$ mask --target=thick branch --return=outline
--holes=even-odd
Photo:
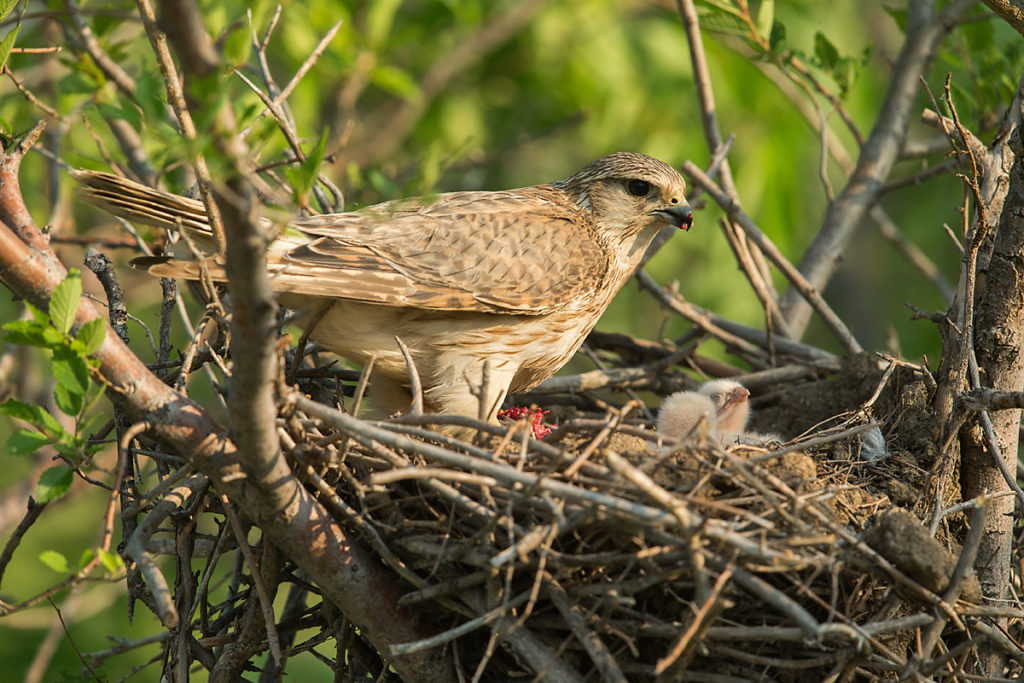
[[[827,210],[821,227],[805,253],[798,268],[816,290],[822,291],[831,279],[859,224],[876,201],[878,194],[902,148],[911,113],[916,105],[920,75],[926,72],[941,41],[956,20],[974,4],[975,0],[956,0],[940,14],[935,13],[934,0],[913,0],[908,11],[906,38],[893,69],[877,122],[862,150],[855,169],[846,186]],[[796,288],[792,286],[783,296],[782,309],[790,325],[790,330],[799,336],[805,331],[812,309]]]
[[[980,371],[987,388],[1003,392],[1017,392],[1024,386],[1024,310],[1021,305],[1024,295],[1024,159],[1024,144],[1018,128],[1011,138],[1009,146],[1017,156],[1009,174],[1009,188],[998,220],[996,237],[984,288],[979,294],[975,324],[975,348]],[[985,536],[978,554],[979,578],[988,598],[1002,599],[1008,586],[1011,556],[1013,497],[1000,497],[991,502]],[[997,493],[1007,490],[1007,483],[986,444],[980,427],[975,426],[961,431],[962,462],[961,467],[964,500],[976,497],[984,492]],[[1020,417],[1020,410],[1008,409],[993,413],[991,419],[998,446],[1010,471],[1015,471]]]
[[[1019,0],[984,0],[985,4],[1017,31],[1024,36],[1024,4]]]
[[[225,431],[198,405],[162,384],[108,327],[108,333],[93,358],[100,362],[99,372],[109,385],[108,394],[117,407],[136,421],[147,421],[154,427],[150,433],[187,459],[250,517],[260,520],[264,533],[315,580],[329,600],[344,608],[346,615],[363,630],[374,646],[383,650],[391,643],[423,639],[435,631],[416,614],[397,607],[399,588],[392,575],[339,527],[324,508],[290,474],[281,484],[284,497],[290,498],[289,516],[262,517],[259,512],[267,506],[261,490],[250,483],[240,468],[237,445],[227,438]],[[54,288],[67,276],[63,265],[50,253],[28,246],[4,223],[0,222],[0,278],[12,291],[39,308],[46,309]],[[390,660],[406,681],[452,681],[451,662],[438,651]],[[87,298],[80,299],[74,331],[90,319],[105,318],[105,312]],[[16,205],[3,205],[2,215],[18,214],[21,198],[4,192],[3,201],[14,201]],[[17,166],[1,162],[0,182],[6,189]]]

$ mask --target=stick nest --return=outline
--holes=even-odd
[[[989,647],[1005,648],[1020,662],[1020,610],[983,606],[976,578],[955,571],[973,511],[941,484],[942,468],[924,375],[904,366],[883,374],[869,356],[849,361],[834,379],[805,382],[762,395],[755,405],[755,426],[801,437],[765,448],[719,445],[699,436],[675,445],[658,444],[649,420],[617,409],[591,415],[571,407],[560,412],[558,429],[543,441],[532,440],[526,421],[487,433],[468,446],[446,437],[432,437],[411,418],[363,433],[322,430],[322,440],[302,454],[318,477],[323,502],[408,583],[402,604],[428,617],[444,631],[430,641],[396,644],[396,652],[444,646],[454,648],[466,680],[579,680],[808,681],[899,678],[914,670],[918,680],[945,679]],[[865,459],[863,441],[873,423],[885,437],[887,455],[873,462]]]

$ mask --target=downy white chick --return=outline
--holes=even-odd
[[[658,414],[657,423],[657,432],[664,437],[680,440],[693,433],[702,420],[707,434],[710,438],[718,439],[718,421],[717,410],[711,398],[701,393],[690,391],[684,391],[670,395],[663,402]]]
[[[762,446],[772,441],[782,440],[777,434],[748,431],[746,427],[750,414],[749,391],[738,382],[728,379],[708,381],[696,391],[679,392],[671,395],[664,400],[658,416],[657,429],[660,434],[680,440],[690,433],[701,418],[705,419],[709,436],[718,439],[723,446],[739,443],[750,445]]]

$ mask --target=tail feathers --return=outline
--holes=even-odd
[[[84,201],[100,208],[117,217],[150,226],[165,229],[185,228],[200,236],[212,236],[211,231],[203,204],[199,201],[166,193],[109,173],[84,170],[71,171],[72,177],[82,184],[79,194]]]
[[[211,258],[203,262],[195,260],[188,260],[178,259],[171,256],[145,256],[132,259],[129,263],[133,268],[147,271],[151,276],[177,278],[188,280],[198,280],[202,278],[204,269],[214,282],[225,282],[226,278],[223,261],[219,259]]]

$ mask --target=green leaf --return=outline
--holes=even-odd
[[[101,563],[110,575],[118,575],[123,572],[125,565],[123,560],[119,555],[110,552],[100,547],[98,551]]]
[[[58,421],[42,407],[21,402],[14,399],[9,399],[0,405],[0,413],[30,423],[49,437],[53,441],[66,441],[70,436]]]
[[[52,437],[58,442],[70,436],[60,423],[43,407],[37,405],[38,417],[36,424],[43,432]]]
[[[839,60],[839,55],[837,50],[824,34],[817,32],[814,39],[814,47],[815,55],[820,66],[827,71],[832,71]]]
[[[3,324],[3,329],[8,333],[4,335],[5,340],[14,344],[43,347],[49,347],[51,341],[61,341],[54,335],[47,336],[47,331],[51,329],[48,325],[42,325],[34,320],[18,320]]]
[[[64,413],[71,416],[76,416],[81,413],[85,398],[84,394],[71,391],[61,384],[57,384],[54,388],[54,397],[57,407]]]
[[[728,35],[732,35],[746,37],[750,37],[750,27],[742,18],[732,13],[720,12],[710,12],[705,16],[701,17],[700,22],[701,28],[711,31]]]
[[[398,189],[392,179],[382,173],[377,169],[371,169],[367,175],[367,179],[371,187],[381,195],[387,197],[393,197],[398,193]]]
[[[91,563],[96,556],[96,552],[91,548],[84,549],[81,557],[79,561],[78,570],[80,571],[84,569],[89,563]]]
[[[36,488],[36,500],[41,503],[53,501],[61,497],[68,491],[73,480],[73,473],[71,469],[63,464],[48,469],[42,473]]]
[[[45,326],[49,326],[50,319],[48,314],[29,303],[25,302],[24,304],[26,308],[37,322]]]
[[[82,353],[87,356],[93,354],[98,351],[105,338],[107,329],[107,322],[102,318],[97,318],[87,322],[81,326],[76,338],[82,345]]]
[[[20,30],[20,20],[19,25],[12,28],[8,34],[0,42],[0,70],[2,70],[5,66],[15,43],[15,41]]]
[[[712,11],[716,10],[723,13],[735,15],[737,17],[742,17],[740,10],[729,0],[697,0],[696,5],[708,8]]]
[[[109,120],[122,119],[128,122],[134,130],[141,131],[141,118],[138,110],[133,106],[126,106],[120,107],[107,103],[100,102],[97,106],[97,110],[104,118]]]
[[[74,94],[89,95],[93,95],[100,89],[101,85],[87,70],[81,68],[68,74],[58,81],[57,90],[63,95]]]
[[[7,441],[4,447],[4,452],[6,455],[21,456],[32,454],[40,448],[50,443],[51,439],[42,433],[35,431],[23,429],[18,429]]]
[[[768,36],[774,25],[774,0],[762,0],[757,11],[756,22],[758,33],[762,36]]]
[[[771,52],[776,55],[781,54],[786,48],[788,44],[785,25],[780,22],[775,22],[772,26],[769,41]]]
[[[70,566],[66,558],[59,552],[52,550],[46,550],[39,554],[40,561],[49,568],[57,573],[66,574],[72,573]]]
[[[57,330],[66,335],[70,330],[74,322],[75,316],[82,291],[81,273],[76,269],[71,269],[66,277],[55,289],[51,298],[49,310],[52,324]]]
[[[41,420],[39,413],[43,410],[38,406],[32,405],[13,399],[9,399],[0,404],[0,414],[4,414],[16,419],[36,425],[40,424]]]
[[[908,13],[906,7],[891,6],[888,4],[883,4],[882,9],[892,17],[900,31],[906,32],[907,18]]]
[[[89,390],[89,373],[88,366],[84,358],[65,345],[54,350],[51,365],[51,371],[57,383],[73,393],[84,394]]]
[[[159,120],[163,115],[166,106],[164,97],[165,92],[162,79],[151,73],[145,73],[136,79],[135,103],[142,109],[144,120],[149,121]],[[126,100],[125,105],[129,105]]]
[[[285,171],[295,191],[297,199],[300,204],[315,182],[324,156],[329,132],[325,129],[317,146],[298,167],[291,167]]]
[[[20,1],[21,0],[0,0],[0,21],[6,19],[11,13]]]

